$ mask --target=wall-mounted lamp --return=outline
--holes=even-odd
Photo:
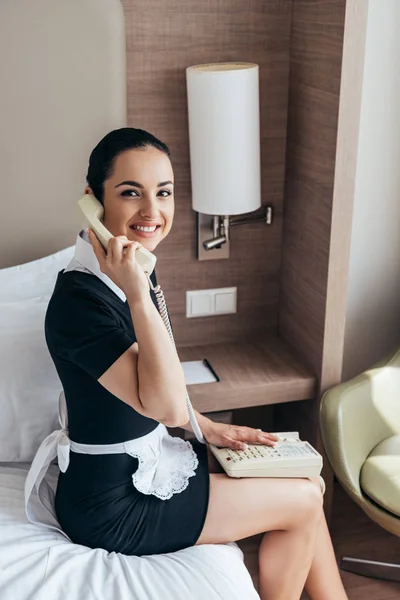
[[[229,253],[230,226],[262,220],[267,224],[272,224],[272,206],[261,207],[260,141],[259,112],[259,66],[252,63],[217,63],[187,67],[186,72],[188,100],[189,132],[193,208],[198,214],[198,256],[200,260],[215,258],[227,258]]]

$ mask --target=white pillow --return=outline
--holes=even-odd
[[[62,386],[46,345],[44,331],[44,319],[50,296],[45,296],[12,302],[0,302],[0,461],[31,461],[43,439],[55,429],[59,429],[58,420],[58,399]]]
[[[40,296],[51,295],[53,291],[58,272],[65,268],[73,256],[75,248],[74,245],[53,254],[21,265],[0,269],[0,302],[17,301]]]

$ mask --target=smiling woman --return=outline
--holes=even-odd
[[[74,259],[59,275],[46,313],[45,330],[47,344],[61,380],[65,396],[71,452],[66,462],[61,464],[55,499],[54,513],[62,529],[72,541],[96,548],[136,555],[170,552],[195,545],[204,526],[209,496],[209,475],[207,447],[197,441],[190,443],[169,435],[166,426],[186,426],[189,420],[184,376],[178,357],[158,309],[156,296],[134,254],[140,245],[152,252],[168,234],[174,217],[173,174],[167,146],[150,134],[140,129],[124,128],[110,132],[95,148],[90,155],[86,192],[95,196],[104,207],[103,225],[112,233],[106,252],[93,232],[84,230],[78,234]],[[150,277],[154,288],[158,284],[154,270]]]
[[[151,252],[167,236],[171,228],[174,214],[173,171],[169,157],[170,153],[166,145],[151,134],[143,130],[130,128],[123,128],[112,132],[100,141],[91,154],[89,164],[86,192],[94,194],[104,207],[103,225],[115,236],[124,235],[130,240],[139,242]]]

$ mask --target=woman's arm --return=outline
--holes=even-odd
[[[141,245],[136,242],[129,241],[125,236],[116,236],[109,240],[107,255],[94,234],[89,229],[89,237],[103,273],[110,277],[125,293],[131,314],[137,341],[130,346],[98,379],[99,383],[117,397],[131,406],[140,413],[171,427],[181,426],[188,421],[188,413],[185,398],[186,389],[183,371],[178,356],[159,313],[152,301],[149,291],[149,285],[145,275],[135,259],[135,250]]]
[[[212,428],[213,422],[212,420],[205,416],[200,413],[194,409],[194,412],[198,422],[200,428],[203,434],[206,438],[207,440],[207,432]],[[193,429],[189,420],[183,425],[180,427],[188,431],[193,432]]]
[[[133,343],[101,376],[98,380],[107,390],[143,415],[156,420],[169,427],[182,427],[189,419],[186,403],[186,389],[183,371],[178,356],[159,313],[153,303],[149,292],[141,298],[127,296],[135,331],[137,342]]]
[[[138,344],[137,366],[138,380],[138,395],[142,406],[149,415],[161,415],[164,423],[169,422],[176,426],[181,426],[188,421],[188,412],[186,406],[186,388],[184,376],[178,355],[171,341],[167,330],[158,311],[152,301],[150,293],[140,298],[127,296]]]

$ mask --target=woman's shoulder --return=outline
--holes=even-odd
[[[91,313],[101,311],[113,314],[113,292],[98,278],[92,274],[79,271],[71,271],[67,272],[61,271],[58,274],[54,290],[49,302],[47,313],[47,317],[50,315],[60,316],[64,315],[70,319],[79,311],[80,317],[86,310]]]
[[[98,373],[98,369],[116,348],[120,348],[121,344],[115,343],[122,337],[125,343],[125,332],[122,315],[118,313],[118,309],[114,299],[107,296],[109,287],[96,276],[83,272],[61,272],[58,275],[55,287],[47,308],[44,324],[44,330],[47,346],[53,358],[80,366],[90,373]],[[116,294],[110,289],[110,293],[123,305]]]

